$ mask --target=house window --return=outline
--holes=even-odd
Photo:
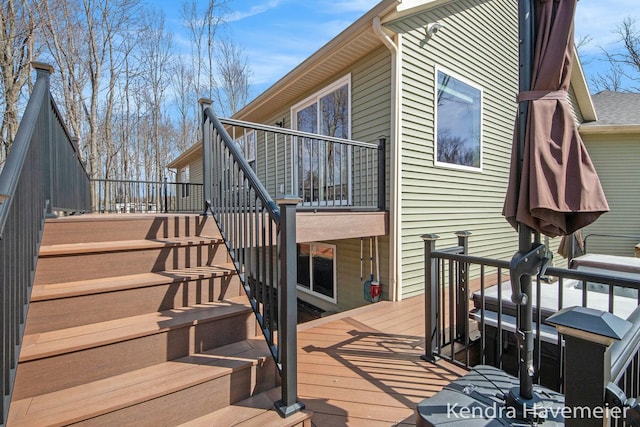
[[[236,142],[238,145],[249,165],[255,171],[256,163],[256,134],[253,130],[248,132],[236,140]]]
[[[302,198],[304,203],[313,203],[330,201],[347,204],[350,197],[350,148],[342,144],[305,138],[299,140],[295,151],[296,161],[296,174],[294,178],[299,192],[298,196]],[[292,109],[292,121],[294,129],[305,132],[346,139],[350,139],[351,77],[349,75],[340,80],[296,105]]]
[[[190,196],[190,187],[189,183],[190,179],[190,173],[189,166],[185,166],[185,167],[181,169],[180,175],[181,189],[181,197],[186,198]]]
[[[454,167],[481,170],[482,166],[482,90],[471,83],[437,68],[436,117],[436,148],[435,152],[436,164]]]
[[[336,250],[334,245],[330,245],[318,243],[301,243],[297,245],[297,278],[298,288],[305,291],[334,303],[336,302]]]

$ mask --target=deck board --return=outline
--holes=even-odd
[[[422,360],[424,337],[424,308],[422,296],[399,302],[383,301],[370,306],[300,325],[298,336],[298,396],[313,413],[312,422],[313,426],[404,426],[415,425],[415,408],[420,401],[435,394],[444,386],[467,371],[444,361],[433,364]]]

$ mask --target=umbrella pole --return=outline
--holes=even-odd
[[[540,397],[533,393],[533,354],[534,348],[532,326],[532,300],[531,296],[532,282],[532,273],[540,267],[540,248],[533,244],[532,229],[524,224],[518,223],[518,251],[514,256],[511,262],[511,279],[514,292],[512,297],[518,308],[517,316],[518,322],[517,339],[519,347],[519,388],[512,388],[507,397],[506,405],[515,408],[521,419],[537,419],[536,404],[540,402]],[[519,92],[530,92],[532,81],[533,50],[535,41],[534,32],[534,0],[518,0],[519,49]],[[518,106],[518,138],[517,142],[518,152],[518,188],[521,184],[521,178],[525,148],[525,140],[528,111],[528,101],[521,101]]]

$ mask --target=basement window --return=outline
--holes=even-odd
[[[337,303],[336,292],[336,246],[320,243],[301,243],[297,245],[297,281],[299,290],[306,292],[333,303]]]

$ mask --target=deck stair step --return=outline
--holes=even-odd
[[[127,240],[81,243],[72,243],[49,245],[45,245],[41,246],[39,253],[40,258],[69,255],[77,255],[93,253],[128,251],[163,248],[194,246],[222,243],[221,237],[186,237],[184,238],[148,239],[136,240]]]
[[[9,426],[53,426],[75,424],[92,426],[176,426],[207,415],[225,421],[231,413],[242,417],[237,425],[310,426],[309,416],[298,415],[300,422],[283,421],[273,409],[272,390],[279,386],[278,368],[259,329],[252,309],[220,233],[211,217],[192,215],[84,215],[76,217],[46,220],[33,284],[9,412]],[[243,401],[269,407],[247,415],[233,404]]]
[[[301,411],[291,415],[284,420],[274,409],[275,402],[280,399],[280,388],[275,388],[256,395],[193,420],[187,422],[180,425],[180,427],[209,427],[213,426],[246,427],[311,427],[311,419],[312,413],[309,411]]]
[[[19,374],[16,379],[14,394],[19,399],[74,386],[137,369],[256,336],[255,321],[246,297],[229,301],[200,304],[178,309],[135,316],[47,332],[25,335],[19,359]],[[77,368],[70,370],[71,365]]]
[[[34,284],[31,296],[30,312],[25,334],[31,334],[110,320],[142,314],[179,308],[194,304],[217,301],[242,296],[243,291],[232,262],[218,265],[196,267],[75,281],[45,284]]]
[[[65,217],[56,219],[48,219],[45,223],[45,232],[43,236],[42,245],[47,245],[71,243],[88,243],[102,241],[135,240],[141,240],[196,236],[215,237],[221,237],[213,219],[207,216],[174,214],[150,215],[124,214],[126,215],[85,215]]]
[[[83,425],[153,426],[162,425],[177,425],[276,387],[276,369],[263,338],[257,337],[207,351],[73,387],[12,402],[9,425],[16,426],[49,425],[64,425],[83,422]],[[229,386],[233,378],[233,387]]]
[[[224,264],[229,263],[230,259],[222,240],[218,237],[189,237],[183,238],[144,240],[130,240],[82,243],[72,243],[41,246],[34,284],[47,284],[100,278],[150,272]]]

